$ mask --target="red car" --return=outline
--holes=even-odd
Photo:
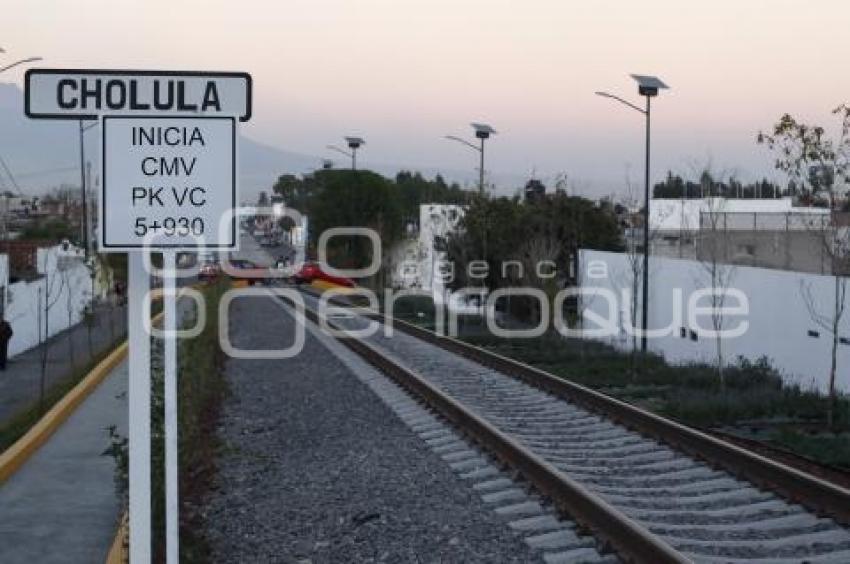
[[[321,270],[317,262],[305,262],[301,268],[293,277],[295,284],[310,283],[316,280],[320,280],[346,287],[355,287],[354,281],[348,278],[330,275]]]
[[[221,271],[220,266],[216,263],[205,263],[200,266],[197,276],[200,281],[205,281],[210,282],[215,281],[218,277]]]

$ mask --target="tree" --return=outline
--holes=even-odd
[[[625,228],[626,233],[624,251],[626,257],[628,282],[630,289],[628,306],[629,310],[629,322],[632,327],[637,327],[638,312],[641,303],[643,272],[643,256],[644,252],[640,233],[631,221]],[[638,209],[642,204],[642,197],[627,176],[626,180],[627,192],[621,204],[625,209],[630,210]],[[631,363],[632,379],[636,378],[638,371],[639,336],[637,331],[631,330]],[[657,236],[658,230],[653,228],[652,222],[654,218],[650,217],[650,225],[643,227],[650,230],[649,235],[650,247]],[[683,234],[680,234],[680,254],[682,241]],[[655,218],[656,224],[665,218]]]
[[[316,175],[305,175],[303,179],[291,174],[286,174],[280,176],[273,186],[272,189],[274,193],[282,197],[286,206],[297,210],[303,214],[309,214],[311,201],[321,184],[316,181]]]
[[[401,226],[418,221],[420,205],[426,203],[455,204],[464,204],[470,201],[472,194],[464,190],[457,184],[448,185],[439,174],[432,180],[424,178],[420,173],[401,170],[396,176],[394,181],[384,178],[385,185],[393,189],[390,197],[393,201],[392,205],[399,208]],[[320,200],[324,202],[326,198],[323,194],[330,183],[338,184],[338,179],[346,177],[350,170],[320,170],[300,177],[291,174],[281,175],[272,188],[273,192],[281,197],[287,206],[313,218],[317,212],[322,213],[327,210],[319,210],[314,207]],[[368,173],[373,180],[379,176],[373,173]]]
[[[457,204],[462,205],[471,201],[472,193],[464,190],[456,183],[449,186],[439,174],[432,180],[425,179],[420,173],[402,170],[395,176],[395,184],[399,194],[403,217],[407,220],[413,220],[418,219],[420,205],[426,203]]]
[[[97,255],[97,259],[100,264],[98,271],[100,275],[100,284],[113,290],[107,293],[107,298],[105,301],[105,305],[108,311],[110,336],[114,342],[116,334],[114,319],[116,310],[122,305],[114,291],[117,283],[122,283],[126,289],[127,277],[127,253],[106,253]]]
[[[850,106],[843,104],[833,110],[833,115],[837,115],[841,120],[839,133],[836,139],[827,138],[824,127],[810,125],[799,122],[789,114],[785,113],[775,125],[771,134],[759,132],[756,143],[765,145],[776,154],[774,167],[787,174],[796,185],[812,192],[827,191],[830,202],[830,209],[834,209],[835,199],[835,179],[850,183]]]
[[[61,279],[63,288],[67,288],[65,295],[66,298],[65,303],[68,319],[68,323],[66,333],[67,342],[69,351],[70,361],[72,367],[76,366],[76,358],[73,334],[73,319],[74,315],[77,311],[77,304],[74,299],[75,298],[74,285],[71,280],[69,268],[60,268],[57,264],[57,272]]]
[[[44,404],[46,389],[46,374],[50,340],[49,339],[49,314],[60,298],[64,288],[64,282],[61,277],[57,275],[56,260],[51,261],[51,249],[44,249],[43,278],[43,286],[38,288],[38,310],[37,314],[39,321],[39,336],[41,347],[39,394],[39,413],[44,413]],[[43,314],[43,341],[42,339],[41,322]],[[53,252],[54,260],[57,253]]]
[[[726,386],[722,331],[724,323],[725,302],[731,282],[735,273],[735,267],[726,262],[725,200],[720,198],[711,198],[709,202],[709,208],[707,212],[701,213],[699,235],[700,252],[699,256],[704,276],[707,280],[711,290],[711,318],[715,339],[716,367],[721,391],[725,391]]]
[[[558,256],[560,251],[560,243],[550,234],[537,234],[523,242],[518,249],[518,260],[523,266],[524,276],[522,280],[523,285],[541,290],[547,298],[546,304],[539,304],[536,299],[529,302],[533,304],[533,316],[536,322],[542,318],[542,312],[538,309],[542,307],[549,307],[548,318],[553,319],[552,307],[555,302],[555,298],[560,288],[557,276],[550,276],[547,271],[545,276],[538,276],[539,265],[546,261],[554,262],[554,258]]]
[[[362,227],[372,229],[378,233],[382,247],[386,249],[402,235],[402,220],[398,194],[391,181],[371,171],[359,170],[323,170],[315,174],[321,181],[321,188],[313,195],[310,207],[310,238],[314,244],[323,232],[334,227]],[[328,244],[328,259],[335,267],[362,268],[369,264],[373,258],[373,250],[369,241],[363,237],[334,237]]]
[[[46,240],[55,242],[63,239],[67,239],[73,241],[79,234],[69,222],[59,218],[49,219],[31,224],[23,228],[19,236],[20,240]]]
[[[823,127],[810,125],[798,121],[789,114],[784,114],[773,128],[772,134],[760,132],[757,137],[757,143],[765,145],[776,154],[774,166],[788,175],[792,182],[806,193],[827,192],[830,212],[827,227],[819,229],[824,250],[831,259],[834,282],[833,303],[829,314],[822,314],[814,303],[810,290],[804,287],[801,291],[812,320],[831,334],[832,340],[828,394],[827,425],[833,428],[835,406],[837,401],[836,382],[838,364],[839,326],[846,310],[848,263],[850,259],[850,243],[846,229],[840,228],[836,221],[836,179],[846,183],[850,182],[850,106],[843,104],[834,109],[832,113],[841,119],[837,138],[828,137]]]
[[[532,259],[536,260],[534,269],[523,268],[526,284],[535,275],[538,261],[549,260],[555,263],[558,273],[557,284],[575,283],[573,276],[577,271],[578,249],[623,250],[619,225],[611,207],[600,206],[589,200],[567,194],[564,189],[542,198],[524,202],[517,197],[492,198],[476,195],[467,209],[457,231],[449,235],[447,246],[449,260],[455,265],[456,277],[450,287],[484,287],[491,290],[513,285],[517,281],[515,277],[505,276],[505,265],[517,261],[524,263]],[[467,271],[472,261],[486,261],[488,274],[482,279],[470,278]],[[533,315],[532,311],[525,310],[524,315]],[[539,287],[540,280],[533,283]]]
[[[100,301],[95,290],[99,272],[102,278],[109,276],[104,271],[105,265],[100,259],[98,254],[92,254],[90,258],[84,262],[86,268],[89,276],[90,286],[90,293],[87,304],[84,300],[82,313],[87,332],[87,340],[89,356],[90,359],[94,357],[93,336],[93,332],[94,328],[97,323],[96,310],[96,304]],[[107,282],[106,287],[111,287]]]
[[[667,176],[664,181],[655,184],[653,188],[653,197],[661,199],[698,199],[712,195],[730,198],[755,199],[771,199],[790,194],[788,190],[784,191],[775,184],[765,179],[751,183],[744,184],[731,176],[728,181],[716,180],[709,175],[701,178],[699,183],[684,179],[679,175],[668,171]],[[706,166],[701,172],[711,168]]]

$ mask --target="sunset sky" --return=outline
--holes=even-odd
[[[596,195],[622,191],[627,173],[638,184],[643,174],[643,121],[637,113],[593,94],[603,89],[641,103],[628,73],[656,74],[672,87],[653,102],[653,177],[661,177],[668,168],[686,174],[710,161],[713,169],[748,179],[772,172],[770,156],[753,142],[759,129],[769,128],[784,111],[828,125],[832,108],[850,99],[847,35],[850,5],[846,0],[717,0],[697,3],[679,0],[615,1],[523,0],[401,0],[153,1],[72,1],[4,0],[0,28],[1,62],[38,54],[49,67],[244,70],[254,78],[254,119],[242,131],[251,138],[292,151],[330,157],[324,146],[352,133],[367,138],[361,161],[462,170],[476,167],[474,153],[441,137],[447,134],[470,135],[469,121],[490,122],[499,133],[488,145],[488,171],[546,178],[565,171],[586,193]],[[21,84],[23,72],[15,69],[0,78]]]

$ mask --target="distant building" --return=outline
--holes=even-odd
[[[526,201],[533,201],[541,199],[545,197],[546,189],[544,184],[539,179],[531,179],[526,184],[524,190],[524,196]]]
[[[415,288],[434,292],[435,296],[441,297],[444,290],[443,277],[446,273],[446,249],[449,234],[457,229],[465,211],[464,206],[449,204],[422,204],[419,208],[418,230],[414,227],[408,232],[408,238],[402,241],[392,249],[390,262],[393,266],[392,283],[395,288]]]
[[[830,224],[830,211],[824,208],[793,206],[791,198],[773,199],[741,199],[707,198],[703,199],[654,199],[650,201],[650,250],[653,255],[675,258],[706,260],[716,257],[723,263],[825,274],[833,272],[833,262],[824,243],[825,230]],[[632,237],[642,236],[642,226],[631,231]]]

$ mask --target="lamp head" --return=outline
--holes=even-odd
[[[345,141],[347,142],[348,147],[354,150],[365,144],[365,140],[361,138],[357,137],[345,137]]]
[[[471,125],[474,129],[476,138],[481,139],[487,139],[492,134],[498,133],[488,124],[476,123],[471,123]]]
[[[660,89],[667,89],[669,88],[665,83],[655,76],[631,74],[630,76],[638,83],[639,94],[643,96],[652,97],[657,96]]]

